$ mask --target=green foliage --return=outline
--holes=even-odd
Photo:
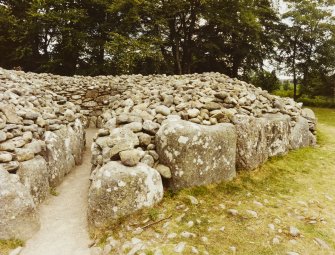
[[[265,1],[259,0],[255,1],[247,0],[234,1],[230,0],[225,0],[219,1],[211,0],[206,6],[204,17],[207,21],[204,27],[201,29],[205,42],[200,53],[206,57],[198,57],[202,68],[209,71],[218,71],[227,73],[231,76],[236,77],[243,75],[251,71],[261,70],[265,59],[270,58],[275,50],[279,19],[278,13],[272,8],[271,1]]]
[[[6,254],[11,250],[21,246],[22,247],[24,246],[24,242],[20,240],[15,239],[11,239],[9,240],[0,240],[0,254]]]
[[[249,79],[248,81],[256,86],[260,87],[270,92],[271,92],[280,88],[280,82],[276,75],[277,74],[273,71],[274,72],[270,72],[263,70],[253,74]]]
[[[298,101],[303,103],[304,106],[316,107],[331,108],[335,108],[335,102],[333,98],[329,98],[321,96],[318,96],[313,98],[307,97],[302,97],[298,99]]]
[[[53,196],[58,196],[59,194],[59,192],[54,188],[50,188],[49,193]]]
[[[197,72],[218,71],[253,83],[270,91],[278,90],[278,81],[273,73],[265,72],[264,63],[275,64],[293,78],[293,95],[296,99],[302,95],[315,96],[334,96],[335,42],[335,26],[333,13],[334,1],[301,0],[287,0],[288,8],[286,13],[281,16],[271,0],[107,0],[30,0],[26,1],[16,0],[0,0],[0,66],[10,69],[19,66],[25,71],[48,72],[65,75],[80,74],[84,75],[117,74],[153,74],[157,73],[178,74]]]
[[[146,74],[151,73],[155,73],[159,72],[159,64],[162,60],[162,56],[155,46],[153,41],[150,41],[150,38],[142,38],[138,39],[128,38],[117,33],[110,33],[110,41],[106,44],[106,48],[111,58],[114,68],[116,74],[121,74],[136,73],[136,71],[140,70],[140,73]],[[154,65],[150,67],[150,63],[154,63]]]
[[[280,47],[281,51],[280,57],[280,61],[284,62],[287,70],[293,77],[293,81],[295,88],[299,82],[302,86],[300,93],[313,94],[313,88],[320,88],[325,94],[327,89],[333,86],[326,80],[331,76],[334,69],[334,59],[335,55],[334,46],[334,35],[335,29],[332,11],[333,1],[304,0],[300,1],[291,0],[287,1],[289,4],[289,10],[282,16],[286,23],[283,23],[283,29]],[[298,98],[296,90],[293,97]]]
[[[158,210],[155,208],[152,208],[148,209],[148,215],[151,221],[155,221],[158,220],[159,216],[159,212],[160,214],[159,210]]]
[[[291,99],[294,95],[293,94],[293,90],[289,90],[279,89],[280,90],[276,90],[272,92],[272,94],[282,97],[291,97]]]

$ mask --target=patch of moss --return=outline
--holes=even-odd
[[[8,254],[9,251],[16,248],[21,246],[22,247],[24,246],[24,242],[20,240],[15,239],[12,239],[8,240],[0,240],[0,254]]]

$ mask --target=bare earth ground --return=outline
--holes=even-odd
[[[20,254],[25,255],[90,255],[88,246],[90,242],[89,235],[87,229],[87,219],[86,215],[87,209],[87,197],[89,185],[89,178],[91,171],[91,165],[90,161],[91,157],[90,148],[93,136],[97,131],[94,129],[88,129],[86,133],[87,142],[86,146],[86,150],[83,156],[83,164],[77,167],[69,174],[61,185],[57,189],[58,196],[52,196],[44,203],[40,206],[41,222],[41,230],[30,240],[26,244],[26,246]]]

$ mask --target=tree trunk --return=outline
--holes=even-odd
[[[293,98],[295,99],[293,100],[297,100],[297,85],[298,81],[297,80],[296,63],[297,46],[297,41],[298,37],[296,34],[294,41],[295,39],[294,44],[293,55],[292,59],[293,75],[294,92]]]
[[[174,64],[175,74],[177,74],[181,75],[182,73],[182,68],[180,60],[180,40],[176,30],[175,23],[175,17],[174,19],[170,19],[169,23],[169,27],[170,31],[169,36],[172,49]]]

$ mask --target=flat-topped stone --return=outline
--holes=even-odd
[[[225,180],[231,180],[236,174],[235,170],[236,146],[236,132],[235,127],[231,124],[220,124],[212,126],[204,126],[181,120],[166,120],[162,125],[156,136],[156,144],[160,162],[169,167],[171,171],[171,177],[168,181],[170,187],[177,189],[188,187],[204,185],[215,183]]]
[[[89,191],[88,210],[88,220],[91,225],[97,227],[104,227],[112,223],[114,223],[120,218],[131,214],[143,208],[152,206],[160,201],[163,196],[163,189],[161,177],[155,169],[151,168],[145,164],[141,163],[134,167],[128,167],[116,161],[111,161],[92,173],[92,183]]]

